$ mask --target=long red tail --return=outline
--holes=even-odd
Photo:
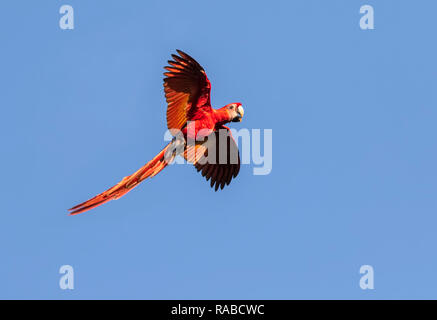
[[[118,199],[130,191],[146,178],[152,177],[165,168],[171,160],[165,158],[165,153],[172,143],[170,143],[156,156],[132,175],[124,177],[119,183],[98,195],[88,200],[69,209],[71,215],[79,214],[101,205],[111,200]]]

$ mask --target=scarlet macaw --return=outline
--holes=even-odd
[[[177,49],[178,55],[172,54],[173,60],[167,62],[172,66],[165,66],[164,90],[167,103],[167,127],[175,137],[161,152],[132,175],[123,178],[119,183],[100,194],[88,200],[69,209],[71,215],[79,214],[101,205],[106,202],[120,198],[147,178],[155,176],[171,162],[177,154],[183,155],[187,161],[193,163],[196,168],[207,180],[211,179],[211,186],[217,190],[229,184],[232,179],[238,175],[240,167],[240,160],[237,146],[228,127],[223,125],[229,122],[236,122],[241,121],[244,113],[241,103],[231,103],[219,109],[211,108],[210,97],[211,85],[204,70],[200,64],[187,54]],[[226,140],[224,146],[219,137],[224,132]],[[187,143],[190,139],[194,141],[194,144]],[[234,161],[230,158],[234,154]]]

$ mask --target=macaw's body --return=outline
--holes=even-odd
[[[120,198],[144,180],[157,174],[169,164],[178,155],[184,156],[187,161],[193,163],[196,168],[207,180],[211,179],[211,186],[216,190],[221,189],[237,176],[240,168],[240,160],[237,146],[226,123],[241,121],[244,112],[241,103],[233,103],[218,109],[211,108],[210,97],[211,85],[204,70],[197,61],[182,51],[177,50],[179,55],[172,55],[174,60],[168,61],[170,65],[164,68],[169,72],[164,73],[164,86],[165,96],[168,104],[167,111],[167,125],[174,138],[161,152],[132,175],[124,177],[119,183],[100,194],[70,209],[70,214],[78,214],[96,207],[108,201]]]

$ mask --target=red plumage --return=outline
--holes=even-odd
[[[144,180],[155,175],[165,168],[178,154],[184,156],[186,160],[194,164],[196,168],[207,180],[211,179],[211,186],[217,190],[229,184],[238,174],[240,167],[238,148],[228,127],[223,125],[229,122],[241,121],[244,112],[240,102],[229,104],[219,109],[215,109],[211,107],[210,99],[211,85],[204,70],[200,64],[187,54],[177,49],[178,55],[172,55],[173,59],[167,62],[171,65],[165,67],[164,89],[167,102],[167,127],[175,137],[161,152],[132,175],[123,178],[119,183],[98,195],[69,209],[71,215],[78,214],[94,208],[106,202],[120,198]],[[220,139],[226,143],[219,143]]]

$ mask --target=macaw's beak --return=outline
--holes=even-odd
[[[241,105],[239,106],[238,107],[236,111],[237,113],[237,117],[232,121],[237,122],[241,122],[242,120],[243,114],[244,116],[244,110],[242,106]]]

